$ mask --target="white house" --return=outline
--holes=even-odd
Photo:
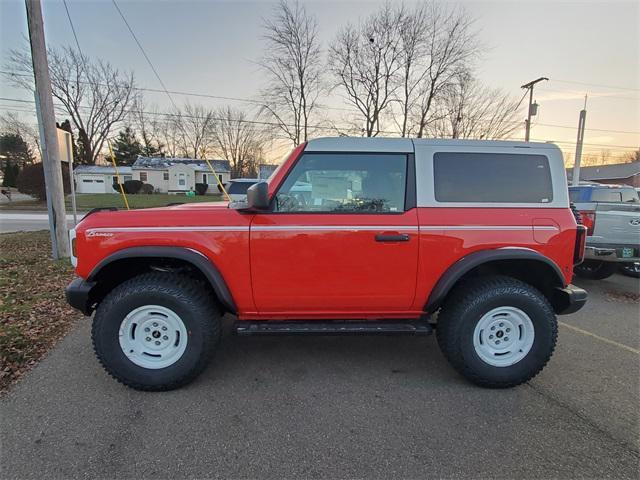
[[[215,172],[215,176],[205,160],[199,160],[179,158],[151,157],[145,157],[139,156],[131,167],[117,167],[122,182],[129,180],[139,180],[153,186],[155,192],[175,194],[184,193],[195,189],[195,183],[203,183],[208,185],[207,194],[219,193],[217,176],[224,185],[231,177],[229,160],[209,160]],[[112,185],[117,182],[115,169],[111,166],[79,165],[73,170],[77,193],[114,193]]]
[[[229,160],[209,160],[215,172],[215,176],[205,160],[199,160],[180,158],[156,157],[145,157],[139,156],[132,167],[133,179],[142,181],[151,184],[157,192],[168,193],[182,193],[195,189],[195,183],[203,183],[208,185],[207,194],[219,193],[216,175],[223,184],[229,180],[231,176]]]
[[[76,192],[80,194],[85,193],[114,193],[113,184],[117,183],[117,179],[115,169],[111,166],[85,165],[79,165],[74,168],[74,176],[76,187]],[[121,182],[133,179],[131,167],[118,167],[118,172],[120,176]]]

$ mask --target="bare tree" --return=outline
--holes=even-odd
[[[227,106],[215,111],[216,120],[213,125],[214,151],[224,158],[230,161],[233,176],[256,176],[259,163],[264,159],[264,148],[267,138],[267,131],[257,124],[248,120],[246,113]]]
[[[472,29],[472,21],[464,10],[449,7],[439,3],[423,3],[417,5],[413,11],[406,11],[403,17],[403,25],[401,30],[402,46],[402,94],[399,98],[401,118],[401,136],[411,133],[419,138],[423,137],[428,123],[435,120],[433,109],[439,96],[462,75],[470,71],[472,62],[479,52],[479,47],[475,33]]]
[[[171,120],[173,124],[170,128],[176,135],[177,149],[181,152],[182,156],[196,159],[205,157],[212,144],[213,138],[212,131],[214,124],[214,116],[213,111],[201,105],[188,103],[187,101],[182,109],[172,114]]]
[[[522,126],[517,113],[521,102],[498,89],[494,89],[483,86],[475,79],[468,74],[459,76],[456,84],[449,86],[438,108],[440,118],[426,126],[428,131],[435,136],[442,137],[461,138],[498,139],[506,137]]]
[[[94,61],[70,47],[64,47],[60,49],[50,48],[48,54],[53,96],[60,101],[64,109],[71,119],[78,133],[79,151],[78,163],[95,163],[110,133],[117,128],[135,102],[137,95],[133,73],[121,72],[108,63],[100,60]],[[24,50],[11,50],[6,68],[10,71],[32,72],[32,65],[29,53]],[[15,85],[33,90],[32,76],[8,74],[9,80]]]
[[[296,145],[308,140],[310,120],[316,107],[319,94],[321,90],[321,51],[317,33],[318,27],[316,19],[309,15],[304,8],[296,1],[292,4],[285,0],[280,0],[272,18],[264,21],[264,35],[266,56],[258,63],[267,74],[269,85],[262,91],[263,111],[277,123],[282,133]]]
[[[39,133],[36,125],[32,123],[22,120],[18,114],[14,112],[6,112],[0,115],[0,133],[6,134],[6,133],[18,135],[24,139],[28,144],[33,154],[38,158],[40,157],[40,143]]]
[[[357,26],[349,25],[340,31],[330,46],[329,59],[329,68],[335,77],[338,85],[346,95],[346,100],[356,108],[364,123],[364,134],[369,137],[380,134],[382,117],[389,108],[399,87],[398,77],[402,66],[401,60],[402,52],[401,40],[399,35],[403,18],[402,10],[393,7],[388,3]]]
[[[147,156],[153,156],[161,154],[165,145],[161,139],[162,121],[156,107],[148,107],[149,111],[145,110],[145,106],[140,95],[130,114],[130,120],[139,134],[144,155]]]

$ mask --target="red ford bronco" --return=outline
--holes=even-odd
[[[586,303],[586,292],[571,285],[573,267],[583,259],[585,232],[571,211],[561,151],[551,144],[483,141],[340,138],[321,138],[298,146],[268,180],[250,187],[246,202],[223,204],[195,204],[131,211],[92,211],[71,231],[72,261],[79,277],[66,288],[68,302],[88,316],[95,310],[92,332],[94,350],[107,372],[125,385],[142,390],[168,390],[187,384],[205,368],[219,341],[223,313],[235,314],[234,331],[240,335],[291,334],[428,334],[435,328],[439,346],[454,368],[473,383],[488,387],[511,387],[529,380],[545,366],[555,348],[557,333],[556,315],[575,312]]]

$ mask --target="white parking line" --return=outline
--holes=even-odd
[[[605,338],[590,332],[568,324],[561,322],[557,323],[562,326],[575,331],[582,334],[592,337],[604,342],[618,347],[636,354],[640,354],[640,350],[634,348],[624,344]]]

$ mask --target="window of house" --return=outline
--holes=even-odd
[[[206,181],[208,180],[207,175],[208,174],[203,174],[203,183],[205,184],[209,183]]]
[[[147,172],[140,172],[140,181],[145,182],[147,182],[148,179]]]
[[[439,152],[434,155],[434,175],[435,197],[437,202],[498,203],[547,203],[552,201],[553,195],[551,176],[548,158],[543,155],[484,153]]]
[[[219,175],[218,176],[219,182],[222,184],[224,184],[223,177],[223,175],[221,174]]]
[[[304,155],[296,164],[276,195],[275,211],[286,212],[386,213],[404,212],[407,168],[407,154],[315,154],[311,153]]]
[[[178,186],[183,187],[187,186],[186,185],[186,175],[183,173],[179,173],[178,176]]]
[[[169,173],[167,172],[163,172],[163,179],[164,181],[168,181],[169,179]]]

